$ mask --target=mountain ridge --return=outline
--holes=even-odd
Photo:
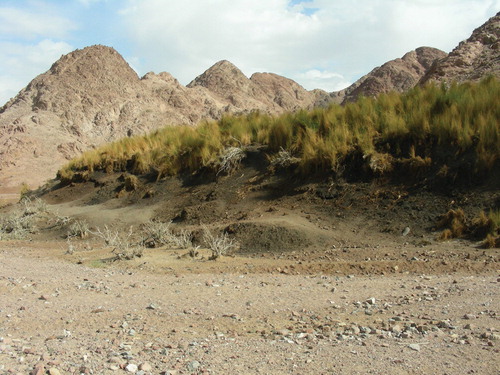
[[[111,47],[96,45],[73,51],[57,60],[48,71],[36,77],[13,98],[0,108],[0,190],[17,186],[24,182],[34,187],[53,177],[61,165],[84,151],[121,138],[146,133],[167,125],[194,125],[203,120],[218,120],[225,114],[240,114],[257,110],[265,113],[276,114],[338,103],[345,104],[361,96],[373,96],[390,91],[403,92],[415,86],[429,81],[476,80],[487,74],[500,75],[500,12],[472,33],[471,37],[460,44],[449,54],[431,47],[420,47],[371,71],[344,90],[329,93],[319,89],[308,91],[292,80],[273,73],[255,73],[249,78],[228,60],[221,60],[184,86],[168,72],[155,73],[149,72],[140,78],[118,52]]]

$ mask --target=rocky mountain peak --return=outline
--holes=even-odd
[[[76,50],[68,54],[63,56],[53,64],[49,71],[52,75],[75,74],[81,75],[85,78],[88,76],[98,76],[108,78],[107,75],[111,71],[121,79],[137,79],[137,75],[123,58],[114,48],[101,45],[95,45],[85,48]]]
[[[449,55],[433,64],[425,76],[421,79],[421,83],[425,83],[429,81],[476,81],[488,74],[494,75],[500,78],[500,12],[474,31],[467,40],[460,43]]]
[[[437,60],[445,57],[447,53],[435,48],[425,47],[421,47],[406,54],[401,58],[394,59],[374,69],[369,73],[361,78],[352,85],[337,94],[336,101],[343,103],[354,101],[360,96],[372,97],[382,93],[393,91],[403,92],[415,86],[424,75],[432,64]]]
[[[218,62],[208,69],[202,74],[197,77],[187,85],[188,88],[192,88],[198,86],[204,87],[211,91],[218,93],[225,96],[228,91],[237,88],[241,89],[248,88],[250,81],[234,64],[226,60],[223,60]]]

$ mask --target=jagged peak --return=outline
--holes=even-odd
[[[249,80],[240,69],[233,64],[227,60],[221,60],[213,65],[203,73],[197,77],[186,86],[189,87],[202,86],[208,88],[213,86],[215,82],[228,81],[247,81]]]
[[[112,47],[101,45],[93,45],[91,46],[76,50],[64,55],[52,65],[49,71],[52,74],[62,74],[66,72],[77,72],[82,73],[82,70],[87,71],[91,73],[108,68],[128,74],[138,78],[137,74],[135,72],[121,55]]]

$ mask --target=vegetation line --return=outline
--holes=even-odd
[[[356,170],[371,175],[395,174],[409,172],[413,175],[430,172],[453,179],[483,176],[498,165],[500,158],[500,83],[495,77],[489,77],[478,83],[451,84],[451,86],[431,84],[415,88],[404,94],[393,93],[383,94],[375,98],[362,98],[345,106],[333,105],[329,107],[274,116],[253,112],[246,115],[225,116],[219,121],[206,121],[195,127],[169,126],[147,135],[126,138],[85,153],[62,168],[57,174],[63,183],[87,179],[93,171],[117,172],[124,171],[137,175],[151,174],[157,179],[212,166],[216,174],[221,168],[220,161],[231,147],[242,148],[254,144],[265,145],[272,161],[287,154],[292,162],[286,167],[306,177],[319,173],[344,174]]]

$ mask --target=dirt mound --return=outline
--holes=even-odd
[[[281,223],[263,223],[246,222],[229,225],[226,229],[226,232],[232,235],[240,244],[240,249],[239,253],[243,254],[250,253],[255,253],[270,252],[274,253],[285,252],[300,251],[310,246],[313,242],[309,237],[310,233],[305,230],[301,231],[297,229],[285,222]]]

